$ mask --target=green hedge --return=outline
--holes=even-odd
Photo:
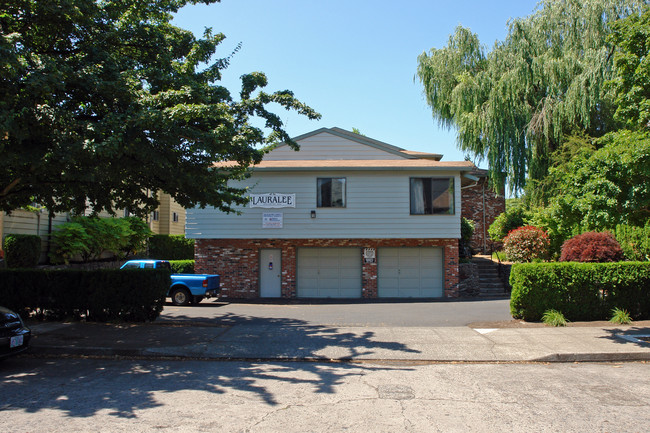
[[[169,272],[164,270],[95,270],[91,271],[75,270],[0,270],[0,297],[2,305],[22,313],[24,318],[33,314],[54,320],[69,319],[77,320],[83,318],[93,321],[121,321],[134,322],[153,321],[161,313],[171,281]]]
[[[41,238],[37,235],[32,235],[10,234],[5,237],[4,242],[4,248],[6,255],[6,265],[10,268],[28,268],[35,267],[39,261],[41,253]]]
[[[539,321],[546,310],[554,309],[563,313],[566,318],[573,321],[582,320],[602,320],[610,318],[612,308],[626,309],[635,320],[650,318],[650,262],[586,263],[566,262],[568,263],[547,263],[513,264],[510,279],[512,290],[510,306],[512,317],[532,321]]]
[[[149,238],[149,257],[154,259],[169,260],[194,260],[194,239],[188,239],[183,235],[155,235]]]
[[[195,260],[170,260],[171,270],[172,268],[172,273],[179,274],[194,274],[195,272],[194,270]]]

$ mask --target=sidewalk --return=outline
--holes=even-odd
[[[641,336],[650,336],[650,323],[646,321],[626,326],[578,327],[554,328],[550,327],[477,329],[466,327],[337,327],[277,321],[260,321],[248,323],[222,323],[215,321],[178,320],[139,324],[121,324],[67,323],[49,322],[32,324],[33,335],[30,353],[35,356],[89,356],[190,359],[283,361],[288,360],[433,362],[541,362],[650,361],[650,339]]]

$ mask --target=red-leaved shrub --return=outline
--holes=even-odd
[[[623,252],[619,243],[610,232],[587,232],[576,236],[566,241],[562,247],[560,261],[587,262],[615,262],[623,260]]]
[[[513,262],[530,262],[536,260],[543,260],[547,258],[550,244],[549,238],[546,232],[540,228],[532,226],[526,226],[510,231],[504,239],[504,251],[506,255],[506,259]]]

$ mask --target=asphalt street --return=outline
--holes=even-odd
[[[7,432],[177,432],[392,432],[609,432],[644,433],[650,431],[650,363],[476,364],[358,363],[327,364],[310,362],[263,363],[218,361],[137,361],[121,360],[16,358],[0,363],[0,426]]]
[[[480,321],[499,321],[510,320],[509,299],[479,300],[460,301],[456,300],[394,302],[330,301],[261,301],[249,303],[206,299],[196,306],[182,307],[166,304],[159,320],[218,320],[222,323],[242,321],[265,321],[279,319],[298,321],[307,325],[348,327],[352,326],[369,327],[448,327],[465,326],[470,323]]]

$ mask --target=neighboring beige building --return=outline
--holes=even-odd
[[[48,244],[48,235],[51,231],[55,230],[57,226],[69,221],[71,217],[70,213],[55,214],[50,222],[47,211],[35,212],[20,209],[13,211],[10,215],[0,212],[0,251],[2,251],[4,237],[9,234],[39,234],[42,239],[42,260],[46,259]],[[185,227],[186,211],[167,194],[160,193],[160,207],[149,216],[149,224],[152,231],[156,234],[185,234]],[[117,217],[127,216],[127,211],[117,213]],[[109,213],[101,212],[100,217],[110,217]]]
[[[12,234],[22,234],[37,235],[41,236],[42,242],[42,260],[44,260],[47,254],[48,243],[47,241],[49,232],[57,226],[70,220],[68,214],[57,214],[50,220],[46,211],[34,212],[20,209],[13,211],[10,215],[0,212],[0,252],[3,248],[5,235]]]
[[[185,234],[185,230],[186,212],[184,208],[172,199],[170,195],[162,192],[159,197],[160,205],[158,209],[151,215],[150,222],[150,226],[152,231],[157,234],[178,235]]]

